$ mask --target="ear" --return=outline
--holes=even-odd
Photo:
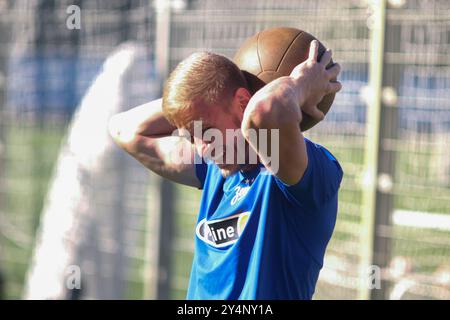
[[[241,87],[237,89],[234,95],[234,99],[233,99],[235,103],[243,114],[244,110],[245,112],[246,107],[248,104],[251,97],[251,93],[245,88]]]

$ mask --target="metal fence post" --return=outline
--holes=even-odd
[[[155,221],[149,221],[149,229],[154,231],[154,238],[158,243],[147,245],[147,252],[152,248],[157,251],[153,253],[153,259],[146,259],[151,265],[146,266],[146,272],[151,274],[146,277],[146,281],[144,289],[144,294],[146,298],[152,297],[158,299],[169,299],[170,293],[171,256],[173,239],[174,201],[174,184],[163,178],[155,177],[150,180],[157,185],[154,189],[157,205],[150,206],[148,210],[155,210]],[[155,0],[150,3],[156,9],[156,24],[155,57],[156,67],[158,75],[163,82],[169,73],[170,33],[170,1],[162,0]]]
[[[398,137],[398,96],[397,92],[400,86],[400,79],[403,73],[404,68],[390,61],[387,53],[394,52],[400,52],[400,47],[401,29],[394,26],[386,16],[385,26],[384,51],[382,84],[383,84],[382,92],[379,137],[378,168],[377,189],[375,207],[375,228],[373,252],[373,264],[379,266],[383,272],[380,285],[380,289],[376,289],[371,290],[371,299],[383,300],[389,298],[390,284],[386,276],[390,264],[393,232],[392,225],[392,216],[394,208],[394,197],[393,193],[396,161],[396,149],[393,143]]]
[[[360,281],[358,299],[369,299],[371,296],[369,285],[368,271],[374,260],[373,247],[374,249],[377,190],[378,165],[379,155],[381,103],[384,51],[385,21],[385,16],[386,0],[373,0],[371,3],[372,15],[368,20],[368,25],[371,30],[371,40],[369,78],[370,95],[366,117],[366,135],[363,184],[362,189],[362,206],[363,210],[362,217],[362,226],[361,239],[363,246],[361,258],[359,277]]]
[[[373,1],[374,14],[373,18],[370,78],[370,85],[373,94],[367,120],[366,161],[366,183],[364,191],[364,225],[365,229],[363,235],[365,247],[361,270],[364,281],[361,286],[360,299],[387,299],[389,295],[389,283],[386,278],[386,273],[388,269],[391,255],[391,240],[392,236],[391,219],[394,206],[394,197],[392,193],[395,173],[395,149],[391,144],[397,137],[398,118],[397,99],[397,90],[399,86],[402,69],[390,64],[386,57],[386,52],[398,51],[400,33],[398,29],[393,28],[386,17],[386,0]],[[369,273],[371,265],[379,268],[381,279],[378,279],[379,287],[374,283],[370,283]]]

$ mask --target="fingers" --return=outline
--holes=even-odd
[[[332,52],[330,49],[327,49],[322,56],[320,61],[319,63],[325,66],[326,66],[331,62]]]
[[[311,111],[307,113],[314,119],[318,121],[320,121],[324,119],[325,117],[324,113],[319,109],[318,109],[316,105]]]
[[[342,88],[342,84],[338,81],[330,81],[328,87],[329,94],[330,93],[335,93],[341,90]]]
[[[335,63],[331,68],[327,69],[327,72],[329,76],[329,79],[336,79],[338,76],[341,70],[341,68],[339,64],[337,63]]]
[[[308,59],[315,62],[317,61],[318,53],[319,44],[317,40],[312,40],[310,44],[309,56]]]

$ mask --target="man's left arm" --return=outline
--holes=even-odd
[[[321,121],[325,115],[316,107],[326,94],[338,92],[341,88],[341,83],[331,80],[337,78],[341,68],[337,63],[327,70],[326,67],[331,60],[331,51],[326,51],[323,55],[321,61],[317,62],[318,50],[318,41],[312,41],[308,59],[293,70],[290,76],[278,78],[261,89],[251,98],[245,110],[241,128],[244,136],[259,156],[263,164],[286,185],[293,185],[300,181],[308,165],[308,156],[304,138],[299,125],[302,119],[302,111]],[[252,130],[268,129],[269,139],[276,137],[270,133],[272,129],[278,130],[279,137],[278,154],[271,154],[273,150],[260,150],[261,146],[252,141],[250,132]],[[273,167],[274,157],[277,157],[278,166]],[[270,148],[270,141],[266,148]]]

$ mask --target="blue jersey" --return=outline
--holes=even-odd
[[[297,184],[289,186],[267,171],[262,165],[252,171],[242,172],[223,178],[218,167],[212,163],[204,163],[196,165],[196,173],[203,186],[203,190],[196,230],[195,249],[188,291],[186,299],[311,299],[322,266],[326,247],[331,237],[335,225],[337,210],[337,196],[343,173],[338,161],[323,147],[305,138],[308,156],[308,165],[303,176]]]

